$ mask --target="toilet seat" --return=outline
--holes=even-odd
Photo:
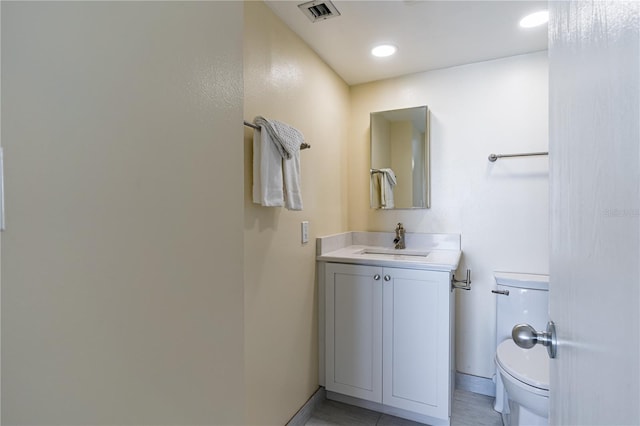
[[[548,394],[549,386],[549,360],[546,348],[540,345],[536,345],[530,349],[525,349],[518,347],[512,339],[507,339],[498,345],[496,353],[496,361],[499,367],[510,376],[526,385],[536,388],[541,391],[535,393]]]

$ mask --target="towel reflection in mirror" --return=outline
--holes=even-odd
[[[391,168],[383,168],[381,169],[371,169],[370,173],[371,177],[371,207],[375,209],[395,209],[393,189],[397,184],[397,179],[395,174]]]

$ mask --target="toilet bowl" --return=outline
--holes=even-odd
[[[538,330],[544,329],[548,320],[548,295],[549,279],[548,275],[504,272],[495,272],[494,273],[497,288],[492,292],[497,296],[496,311],[496,397],[494,409],[502,414],[504,424],[508,426],[525,425],[548,425],[549,361],[545,347],[538,345],[528,350],[517,347],[511,338],[512,329],[515,325],[526,323]]]
[[[503,420],[506,425],[520,425],[541,426],[548,425],[549,395],[549,360],[547,352],[543,346],[537,345],[530,349],[524,349],[517,346],[511,339],[507,339],[498,346],[495,359],[496,363],[504,388],[505,393],[504,397],[508,404],[508,409],[503,409]]]

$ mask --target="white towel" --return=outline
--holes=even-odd
[[[253,137],[253,202],[265,206],[284,206],[284,197],[282,179],[282,158],[275,145],[267,133],[255,129]]]
[[[299,211],[303,210],[303,206],[300,179],[300,151],[298,150],[289,160],[283,160],[284,164],[283,168],[284,172],[285,190],[285,207],[289,210],[295,210]]]
[[[274,120],[269,120],[261,116],[254,117],[254,123],[262,129],[266,129],[275,144],[283,159],[290,159],[294,154],[300,150],[300,145],[304,142],[304,138],[301,132],[295,128],[284,123]]]
[[[397,180],[395,174],[392,169],[388,168],[379,169],[381,173],[378,174],[380,178],[380,190],[381,208],[386,209],[391,209],[395,208],[394,201],[393,187],[397,184]]]
[[[370,207],[374,209],[380,209],[382,206],[381,200],[380,179],[380,173],[370,172]]]
[[[272,144],[279,153],[282,159],[282,169],[284,180],[284,193],[285,207],[290,210],[302,210],[303,208],[301,189],[300,162],[300,146],[304,141],[304,137],[300,131],[284,123],[274,120],[269,120],[257,115],[254,120],[255,124],[261,127],[262,133],[271,139]],[[264,144],[261,149],[265,149]]]
[[[395,208],[393,187],[397,184],[397,179],[392,169],[388,168],[384,168],[370,172],[370,198],[371,208],[378,209],[391,209]]]

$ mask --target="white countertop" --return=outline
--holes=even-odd
[[[386,267],[396,267],[427,270],[446,271],[455,271],[458,266],[461,255],[461,250],[429,249],[423,250],[429,253],[427,256],[415,256],[403,254],[403,251],[407,253],[412,253],[416,250],[404,249],[393,250],[393,254],[384,254],[362,253],[368,249],[372,250],[381,249],[379,246],[355,245],[351,245],[329,252],[316,256],[317,261],[346,263],[381,266]]]

